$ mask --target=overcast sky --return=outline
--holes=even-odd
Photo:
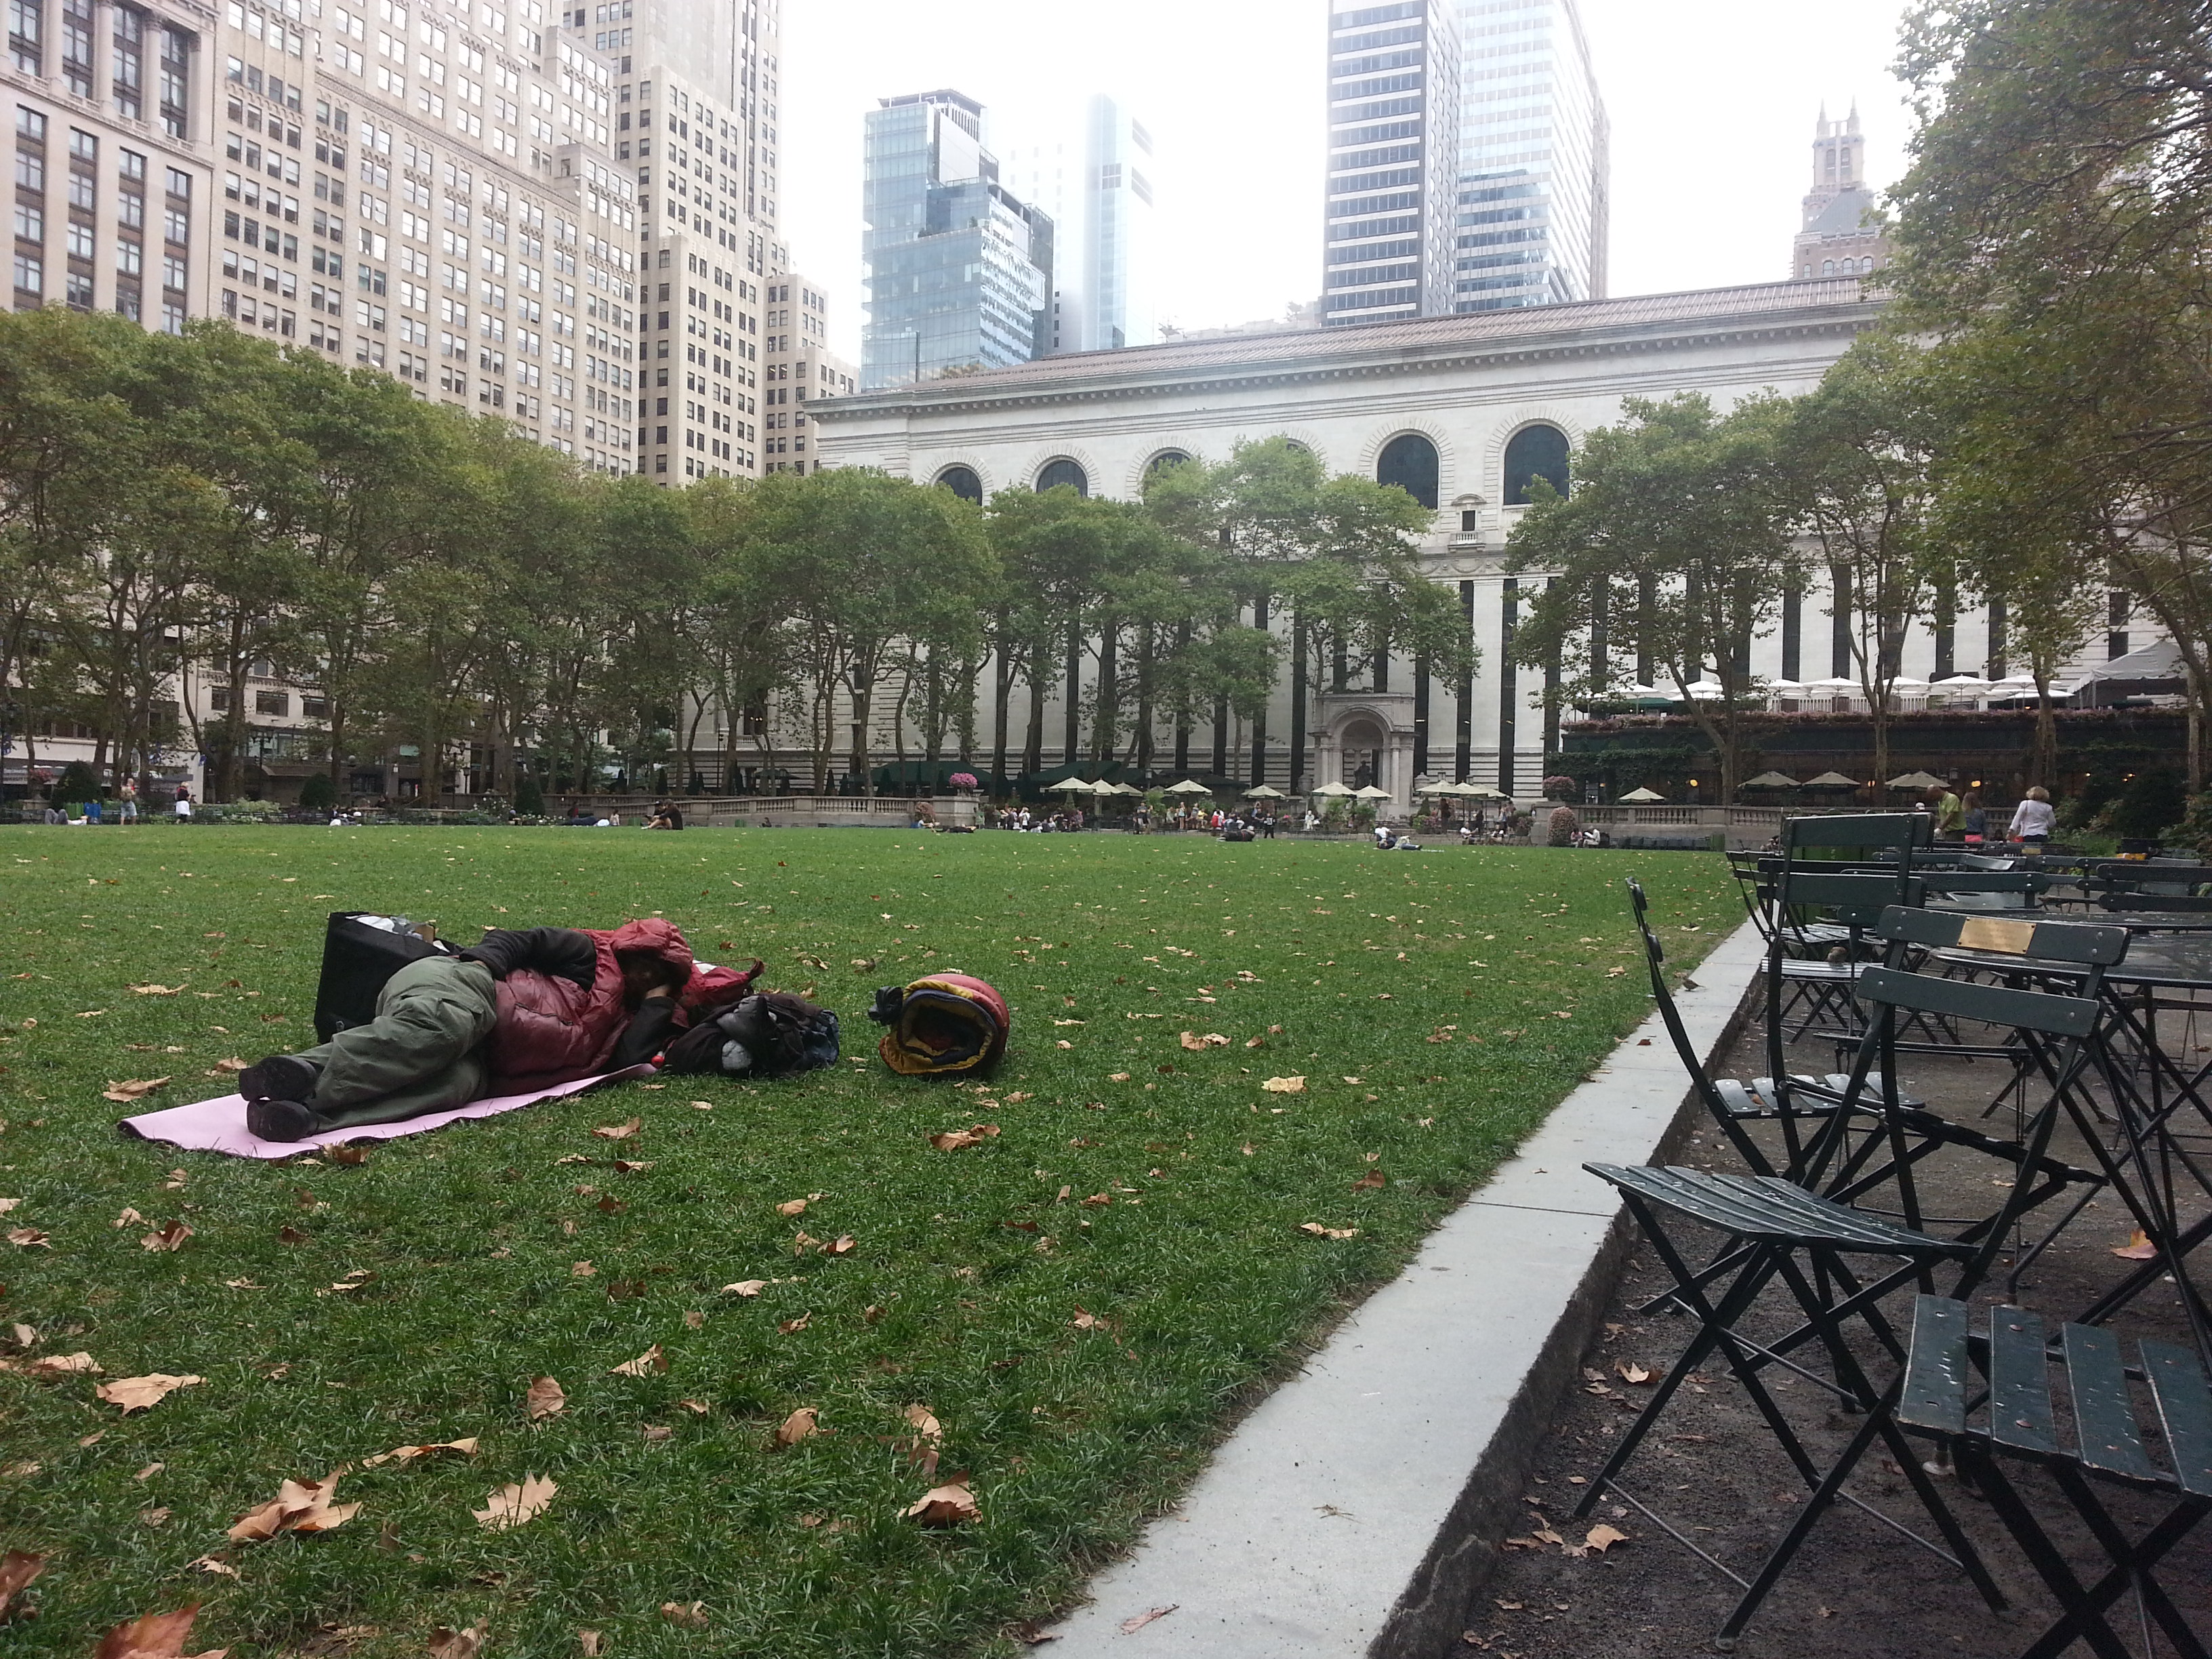
[[[799,268],[829,289],[835,348],[858,362],[860,326],[860,163],[863,116],[879,97],[951,86],[987,104],[1001,148],[1051,135],[1093,91],[1118,96],[1152,131],[1164,258],[1157,285],[1159,314],[1185,328],[1268,318],[1320,291],[1327,0],[785,0],[781,113],[784,228]],[[1909,129],[1891,71],[1900,0],[1580,0],[1613,129],[1611,290],[1617,295],[1783,278],[1809,172],[1809,140],[1821,101],[1839,116],[1856,96],[1869,137],[1869,173],[1878,185],[1896,176]]]

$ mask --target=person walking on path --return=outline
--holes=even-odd
[[[751,972],[695,975],[696,963],[680,930],[653,917],[607,932],[553,928],[495,931],[459,955],[425,957],[403,966],[382,988],[373,1021],[340,1031],[331,1041],[297,1054],[267,1056],[239,1075],[249,1132],[264,1140],[295,1141],[323,1132],[400,1121],[467,1103],[495,1092],[520,1092],[648,1061],[660,1051],[677,1024],[680,1000],[716,1006],[744,992]]]
[[[2008,829],[2008,838],[2039,850],[2048,842],[2055,824],[2055,814],[2046,788],[2038,786],[2031,787],[2016,807]]]
[[[135,779],[125,776],[119,787],[118,793],[120,800],[118,822],[127,824],[138,823],[138,792]]]
[[[182,783],[177,787],[173,811],[175,821],[180,823],[190,823],[192,818],[192,805],[189,787]]]

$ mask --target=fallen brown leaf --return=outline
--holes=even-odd
[[[664,1602],[659,1608],[660,1614],[667,1621],[684,1628],[702,1629],[707,1627],[709,1621],[702,1602],[695,1601],[688,1604],[673,1601]]]
[[[980,1518],[980,1509],[968,1485],[968,1476],[963,1474],[931,1489],[903,1512],[903,1516],[927,1527],[941,1527],[960,1524]]]
[[[678,1406],[696,1414],[708,1415],[712,1408],[705,1402],[694,1399],[686,1398],[678,1401]]]
[[[1057,1634],[1047,1632],[1035,1621],[1024,1620],[1006,1626],[1003,1634],[1026,1645],[1033,1646],[1060,1639]]]
[[[1305,1078],[1302,1075],[1273,1077],[1264,1080],[1261,1086],[1266,1091],[1279,1093],[1297,1093],[1305,1091]]]
[[[817,1409],[811,1407],[802,1407],[793,1411],[775,1431],[774,1440],[776,1446],[787,1448],[819,1432]]]
[[[1179,1604],[1170,1604],[1162,1607],[1157,1607],[1121,1622],[1118,1628],[1123,1635],[1132,1634],[1152,1622],[1177,1610]]]
[[[217,1060],[215,1065],[215,1072],[235,1073],[248,1069],[249,1063],[239,1058],[232,1057]]]
[[[626,1139],[636,1134],[641,1127],[641,1117],[634,1116],[624,1123],[595,1127],[592,1132],[595,1137],[612,1141]]]
[[[469,1437],[451,1442],[416,1444],[399,1447],[365,1458],[360,1466],[364,1469],[394,1462],[404,1464],[442,1452],[450,1451],[464,1456],[472,1456],[478,1451],[479,1443],[478,1437]]]
[[[46,1554],[21,1551],[10,1551],[0,1558],[0,1612],[4,1612],[10,1600],[40,1576],[47,1563]]]
[[[1586,1536],[1583,1547],[1589,1552],[1602,1554],[1613,1544],[1628,1540],[1628,1534],[1608,1524],[1601,1523],[1591,1528]]]
[[[1352,1183],[1352,1190],[1356,1191],[1381,1189],[1388,1186],[1387,1180],[1379,1168],[1370,1168],[1358,1180]]]
[[[580,1650],[586,1659],[598,1659],[603,1651],[603,1639],[600,1632],[595,1630],[580,1629],[577,1633]]]
[[[197,1602],[173,1612],[146,1615],[112,1629],[102,1638],[94,1659],[184,1659],[182,1650],[199,1608]],[[224,1659],[228,1649],[209,1650],[191,1659]]]
[[[807,1200],[799,1199],[781,1203],[776,1206],[778,1214],[787,1217],[795,1217],[803,1213],[807,1206]]]
[[[522,1483],[507,1485],[489,1497],[486,1508],[471,1512],[481,1526],[489,1530],[506,1529],[525,1523],[548,1508],[558,1489],[555,1482],[545,1477],[526,1474]]]
[[[149,1527],[158,1527],[165,1523],[172,1513],[172,1510],[166,1506],[146,1508],[138,1512],[137,1517],[141,1523]]]
[[[760,1279],[750,1279],[727,1285],[722,1287],[722,1292],[749,1298],[757,1297],[762,1290],[766,1287],[768,1281]]]
[[[1106,1322],[1086,1310],[1079,1304],[1070,1322],[1073,1328],[1082,1330],[1089,1330],[1105,1328]]]
[[[1617,1374],[1624,1380],[1632,1384],[1644,1384],[1652,1381],[1655,1374],[1652,1370],[1632,1361],[1618,1361],[1615,1367]]]
[[[141,985],[132,985],[128,988],[133,994],[166,996],[179,994],[187,986],[182,983],[174,987],[165,986],[158,983],[149,983]]]
[[[477,1659],[488,1633],[488,1620],[479,1620],[474,1626],[458,1631],[447,1626],[437,1626],[432,1633],[428,1644],[429,1659]]]
[[[327,1148],[326,1156],[332,1164],[347,1166],[364,1165],[368,1159],[368,1152],[365,1148],[356,1146],[343,1146]]]
[[[668,1366],[661,1345],[656,1343],[638,1357],[611,1369],[608,1374],[638,1376],[666,1372]]]
[[[187,1565],[192,1569],[238,1579],[240,1575],[234,1567],[214,1555],[209,1554],[196,1559]]]
[[[823,1246],[822,1254],[832,1256],[842,1256],[850,1254],[856,1247],[856,1242],[852,1235],[841,1235],[837,1239]]]
[[[277,1498],[243,1516],[228,1532],[233,1542],[261,1541],[286,1530],[310,1534],[331,1531],[351,1517],[362,1506],[359,1504],[336,1505],[331,1501],[340,1474],[334,1473],[319,1481],[283,1480]]]
[[[165,1374],[153,1374],[122,1379],[96,1387],[98,1398],[121,1407],[125,1413],[150,1408],[174,1389],[201,1384],[205,1379],[197,1376],[178,1376]]]
[[[1310,1222],[1300,1224],[1298,1231],[1311,1235],[1334,1240],[1344,1240],[1356,1237],[1358,1231],[1358,1228],[1339,1229],[1331,1229],[1317,1222]]]
[[[131,1103],[173,1080],[170,1076],[148,1079],[133,1079],[123,1081],[110,1081],[103,1093],[103,1098],[119,1103]]]
[[[134,1474],[133,1479],[137,1481],[143,1481],[149,1478],[155,1474],[161,1472],[167,1467],[163,1462],[156,1462],[144,1466]]]
[[[173,1219],[166,1224],[157,1231],[143,1236],[141,1241],[142,1248],[150,1252],[175,1252],[193,1235],[194,1230],[185,1222]]]
[[[125,1207],[115,1220],[111,1224],[112,1228],[119,1229],[127,1225],[144,1224],[146,1219],[135,1207]]]
[[[811,1311],[793,1319],[781,1322],[778,1327],[779,1334],[792,1334],[805,1329],[811,1321]]]
[[[944,1132],[931,1135],[930,1143],[935,1149],[942,1151],[956,1151],[978,1144],[983,1139],[998,1136],[1000,1133],[1000,1126],[978,1122],[968,1129]]]
[[[556,1380],[549,1376],[538,1377],[529,1386],[526,1394],[526,1412],[529,1420],[536,1421],[557,1414],[565,1409],[565,1394]]]
[[[72,1354],[46,1356],[32,1361],[23,1367],[26,1375],[42,1379],[52,1379],[75,1374],[102,1374],[102,1369],[88,1352],[79,1352]]]

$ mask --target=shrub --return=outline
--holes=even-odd
[[[2183,820],[2187,811],[2187,802],[2180,775],[2168,769],[2145,769],[2129,781],[2110,815],[2110,825],[2114,833],[2124,838],[2155,839]]]
[[[329,810],[336,807],[337,793],[334,783],[327,772],[315,772],[303,781],[299,800],[300,807],[308,810]]]
[[[106,793],[94,769],[86,762],[77,760],[68,763],[50,790],[50,799],[57,803],[77,803],[100,799]]]
[[[1548,818],[1547,845],[1553,847],[1571,847],[1580,830],[1579,816],[1570,806],[1560,805],[1553,810]]]
[[[1541,787],[1542,793],[1545,798],[1562,802],[1578,800],[1582,793],[1577,780],[1565,775],[1556,775],[1544,778]]]
[[[519,817],[543,817],[546,812],[542,782],[532,774],[525,774],[517,780],[514,799],[514,811]]]

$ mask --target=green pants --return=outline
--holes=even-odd
[[[490,1074],[481,1049],[495,1021],[495,981],[488,967],[443,957],[419,959],[397,971],[378,995],[377,1017],[296,1056],[321,1068],[319,1083],[309,1104],[325,1130],[392,1122],[465,1104],[487,1093]]]

